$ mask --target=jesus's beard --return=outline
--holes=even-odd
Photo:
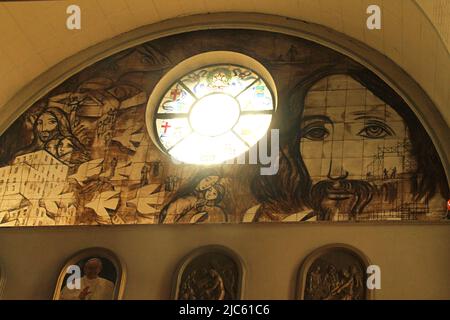
[[[338,218],[338,214],[348,214],[350,220],[355,220],[358,214],[362,212],[366,206],[371,200],[373,196],[374,187],[365,181],[359,180],[351,180],[343,179],[341,180],[328,180],[320,181],[313,185],[310,191],[310,203],[317,216],[317,220],[335,220]]]

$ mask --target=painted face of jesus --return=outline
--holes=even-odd
[[[306,97],[304,113],[302,118],[300,148],[302,158],[312,182],[310,201],[319,218],[325,220],[344,220],[354,218],[370,208],[374,211],[378,211],[394,209],[398,205],[396,201],[405,186],[405,181],[409,181],[409,174],[414,170],[414,161],[410,153],[410,143],[406,124],[393,108],[386,104],[357,82],[348,76],[339,75],[323,79],[313,87]]]
[[[36,120],[37,122],[37,129],[39,137],[41,141],[46,142],[50,140],[57,134],[58,130],[58,122],[56,118],[50,113],[44,113]]]

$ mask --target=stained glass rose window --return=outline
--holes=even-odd
[[[168,88],[156,108],[154,129],[160,146],[174,158],[185,163],[198,164],[209,164],[220,163],[235,158],[246,151],[264,136],[269,127],[274,109],[274,99],[272,91],[263,78],[253,70],[240,66],[228,65],[212,65],[195,70],[183,76]]]

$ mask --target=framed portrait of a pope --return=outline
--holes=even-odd
[[[101,248],[90,248],[81,251],[72,256],[65,264],[59,275],[53,298],[55,300],[117,300],[122,298],[124,289],[125,279],[125,268],[123,263],[114,253],[107,249]]]

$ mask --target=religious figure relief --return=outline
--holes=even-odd
[[[175,299],[182,300],[233,300],[240,299],[241,292],[242,270],[242,266],[238,260],[229,253],[227,249],[212,246],[198,249],[188,257],[179,270],[175,295]]]
[[[334,246],[327,246],[317,250],[307,257],[301,268],[299,276],[299,298],[307,300],[362,300],[368,298],[368,290],[365,286],[365,273],[367,265],[367,261],[358,254],[351,248],[345,246],[338,245]]]
[[[202,174],[193,178],[193,180],[184,187],[179,189],[172,198],[161,211],[160,216],[160,223],[190,223],[213,222],[228,222],[228,217],[221,205],[222,200],[225,194],[225,188],[219,175],[213,173],[209,175]]]
[[[217,271],[213,269],[202,269],[200,270],[195,270],[190,274],[187,277],[186,281],[182,285],[180,292],[180,300],[225,300],[225,289],[223,279]]]
[[[111,300],[120,299],[123,293],[124,272],[122,264],[116,256],[109,250],[98,248],[84,250],[78,253],[67,262],[60,274],[54,296],[54,300]]]
[[[280,174],[269,177],[256,177],[253,183],[253,192],[261,202],[255,220],[284,220],[294,216],[293,221],[324,220],[332,221],[343,220],[412,220],[443,219],[445,215],[445,197],[449,193],[441,163],[432,163],[437,154],[425,133],[418,134],[419,128],[411,114],[403,114],[407,108],[399,109],[385,103],[360,83],[348,75],[335,75],[326,77],[312,85],[305,96],[295,90],[291,100],[291,108],[298,108],[302,111],[293,126],[288,143],[282,147],[280,155]],[[281,186],[276,191],[271,185]],[[439,175],[432,174],[439,171]]]

